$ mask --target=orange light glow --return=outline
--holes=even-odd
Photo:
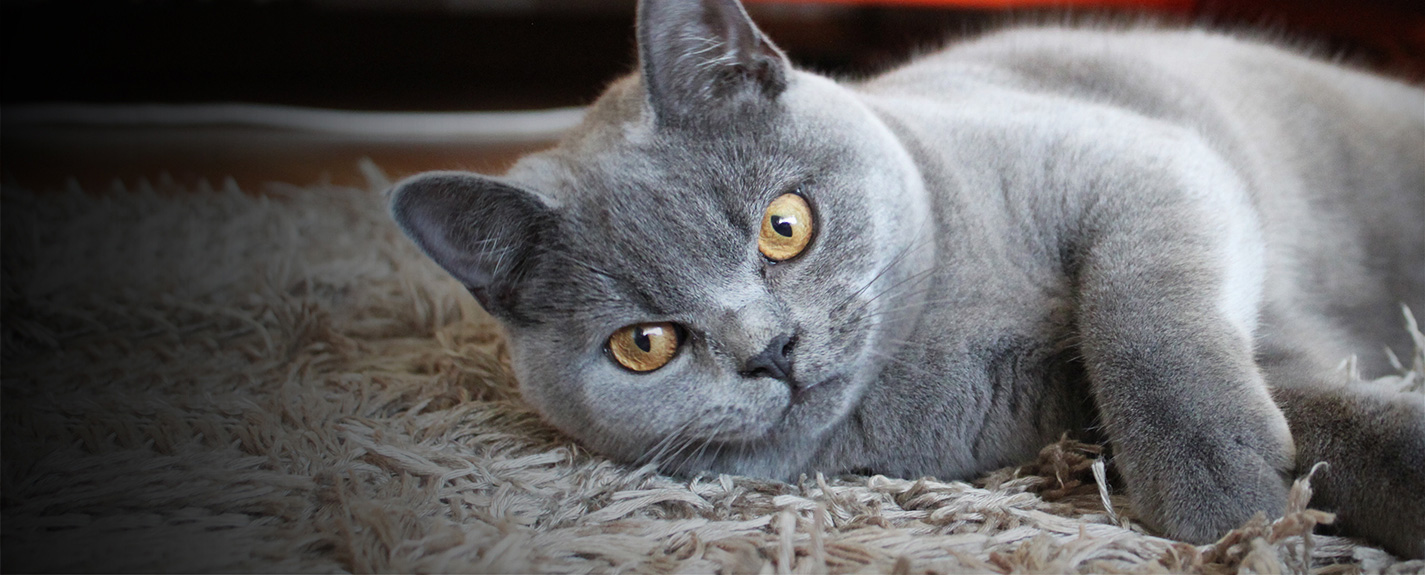
[[[825,3],[831,4],[930,7],[980,9],[1049,8],[1099,8],[1138,9],[1171,12],[1190,12],[1196,4],[1196,0],[745,0],[754,3],[773,3],[796,4]]]

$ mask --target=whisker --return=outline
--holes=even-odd
[[[659,441],[649,448],[645,455],[638,459],[639,465],[645,465],[651,463],[658,465],[662,459],[672,447],[676,443],[681,440],[683,433],[687,431],[697,419],[696,414],[686,420],[665,436]]]
[[[873,302],[884,296],[895,293],[897,289],[915,287],[927,279],[933,277],[937,270],[932,267],[907,277],[889,287],[866,300],[862,301],[858,307],[849,313],[856,314],[864,310]]]
[[[699,459],[703,456],[707,448],[712,444],[715,439],[726,427],[726,420],[720,422],[713,432],[700,441],[700,445],[696,451],[688,454],[681,463],[679,467],[685,467],[690,463]]]
[[[864,318],[869,317],[874,317],[930,306],[963,301],[963,298],[944,298],[940,299],[931,299],[873,311],[859,316]],[[915,292],[907,294],[903,294],[904,297],[910,297],[931,291],[927,289],[919,292]]]
[[[867,350],[871,354],[884,359],[890,362],[912,370],[920,374],[933,379],[941,376],[930,372],[922,367],[892,355],[872,350]]]
[[[913,250],[929,244],[928,240],[921,242],[924,237],[924,224],[921,230],[917,232],[917,237],[900,250],[894,257],[863,286],[849,295],[843,300],[830,309],[839,310],[847,306],[899,264]]]
[[[687,472],[687,465],[693,460],[693,448],[696,446],[705,445],[708,439],[699,437],[688,436],[679,448],[669,458],[670,464],[669,469],[678,471]]]

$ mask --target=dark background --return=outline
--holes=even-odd
[[[48,101],[109,102],[242,101],[360,109],[522,109],[587,104],[610,79],[633,68],[632,1],[471,2],[468,6],[413,2],[348,2],[343,5],[306,2],[128,2],[111,0],[90,2],[11,2],[3,7],[3,104]],[[756,3],[750,9],[766,32],[802,66],[835,74],[868,74],[905,58],[911,51],[1011,21],[1067,11],[1054,9],[1015,12],[907,7]],[[1246,0],[1191,3],[1188,9],[1160,13],[1168,22],[1201,23],[1228,28],[1263,28],[1314,43],[1387,71],[1421,81],[1425,39],[1425,3],[1417,0]]]
[[[340,0],[242,2],[222,1],[22,1],[0,3],[3,110],[34,103],[150,103],[249,102],[366,110],[517,110],[588,104],[613,79],[633,68],[635,61],[633,0]],[[499,168],[531,146],[392,148],[345,142],[319,151],[320,143],[271,154],[272,135],[130,133],[81,127],[15,127],[6,119],[0,161],[6,182],[41,188],[56,186],[72,175],[88,189],[165,173],[184,181],[234,176],[247,188],[269,179],[305,184],[324,177],[343,183],[353,183],[355,158],[369,155],[398,174],[437,167]],[[758,2],[748,8],[760,25],[800,66],[835,75],[865,75],[885,68],[919,51],[1011,22],[1133,16],[1138,11],[1065,9],[1001,10],[920,7],[884,2],[871,5]],[[1168,23],[1266,31],[1314,46],[1346,60],[1416,82],[1425,81],[1425,2],[1414,0],[1181,0],[1151,16]]]

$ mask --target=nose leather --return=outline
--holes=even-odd
[[[772,339],[764,350],[757,355],[750,358],[744,363],[741,373],[749,377],[770,377],[790,382],[792,373],[792,363],[788,353],[791,348],[792,338],[791,334],[782,334]]]

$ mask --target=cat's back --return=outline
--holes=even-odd
[[[1259,214],[1269,249],[1267,292],[1278,299],[1276,309],[1309,309],[1326,313],[1367,341],[1404,345],[1397,305],[1402,302],[1425,309],[1425,218],[1425,100],[1425,92],[1415,86],[1321,59],[1281,45],[1207,31],[1146,28],[1098,29],[1043,27],[1007,29],[926,55],[859,86],[868,96],[915,103],[917,119],[900,124],[942,126],[924,147],[949,151],[966,147],[953,133],[968,120],[982,130],[1016,132],[1002,139],[1027,142],[1080,137],[1090,116],[1124,118],[1123,127],[1171,125],[1195,134],[1242,176]],[[1266,318],[1283,324],[1303,319],[1294,311],[1281,312],[1294,317]],[[1329,328],[1313,321],[1301,329],[1323,331]],[[1016,153],[1015,147],[999,145],[995,153]],[[881,110],[910,109],[911,105],[882,105]]]
[[[1355,111],[1376,112],[1383,117],[1404,113],[1419,115],[1422,95],[1419,88],[1325,60],[1302,46],[1205,30],[1144,27],[1018,27],[999,31],[928,53],[865,83],[871,89],[912,92],[934,97],[976,85],[988,84],[1125,107],[1153,116],[1172,116],[1185,104],[1199,103],[1193,96],[1215,95],[1243,106],[1283,107],[1283,100],[1303,96],[1317,105],[1351,108]]]

